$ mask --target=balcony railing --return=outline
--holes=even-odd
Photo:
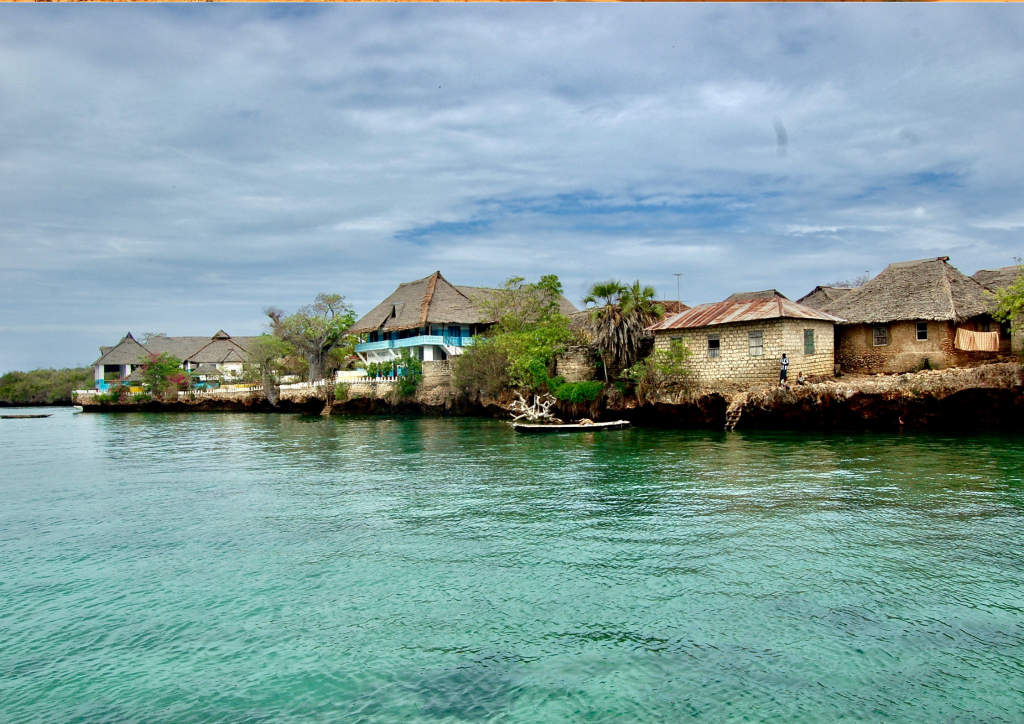
[[[401,339],[362,343],[355,345],[355,351],[360,352],[432,345],[456,347],[470,346],[473,341],[472,337],[434,335],[421,335],[414,337],[409,337]]]

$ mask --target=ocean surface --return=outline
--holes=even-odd
[[[0,420],[0,722],[75,722],[1019,722],[1024,721],[1024,461],[1020,437],[679,431],[643,429],[569,436],[518,436],[501,422],[470,419],[303,418],[283,415],[195,414],[80,414],[58,408],[48,420]]]

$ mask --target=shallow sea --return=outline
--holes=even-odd
[[[518,436],[501,422],[471,419],[306,418],[270,415],[77,414],[61,408],[48,420],[0,420],[0,720],[7,722],[564,722],[761,721],[1024,722],[1024,447],[1014,435],[967,436],[718,432],[641,429],[570,436]]]

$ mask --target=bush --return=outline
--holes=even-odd
[[[350,385],[347,383],[338,383],[335,385],[334,392],[335,400],[339,401],[339,402],[348,400],[350,393]]]
[[[652,394],[679,391],[689,393],[692,385],[692,374],[689,364],[692,353],[680,339],[671,342],[668,350],[659,350],[624,371],[623,376],[635,383],[637,396],[642,402]]]
[[[553,394],[558,400],[574,404],[580,404],[593,402],[599,399],[605,388],[605,383],[598,381],[583,381],[571,383],[563,383],[554,390]]]
[[[451,384],[465,393],[481,393],[485,395],[492,396],[509,386],[508,368],[509,362],[507,354],[494,340],[476,338],[473,345],[465,350],[463,354],[454,359]]]
[[[399,374],[397,384],[397,391],[400,396],[407,397],[414,395],[422,379],[422,362],[417,358],[412,356],[407,348],[402,350],[402,354],[398,362],[398,370]]]
[[[130,394],[129,386],[119,381],[112,383],[107,392],[95,395],[93,401],[103,404],[121,404],[128,401],[124,399]]]

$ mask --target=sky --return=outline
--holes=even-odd
[[[946,255],[964,273],[1012,264],[1024,251],[1024,8],[1011,5],[567,5],[0,5],[0,371],[85,365],[128,332],[179,335],[258,334],[268,305],[292,311],[321,292],[340,293],[362,315],[399,285],[439,271],[455,285],[494,286],[511,276],[558,275],[575,304],[597,280],[642,280],[670,299],[696,303],[721,300],[732,292],[776,288],[794,300],[818,285],[881,271],[890,262]]]

